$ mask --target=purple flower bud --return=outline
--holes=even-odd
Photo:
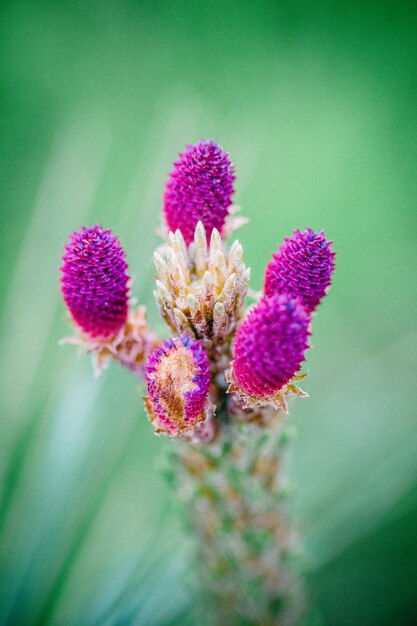
[[[96,225],[90,228],[83,227],[80,231],[71,234],[69,242],[66,246],[61,269],[61,289],[64,300],[75,323],[91,338],[104,340],[115,336],[125,323],[128,315],[128,284],[127,265],[123,249],[117,238],[111,234],[111,230],[105,230],[100,226]]]
[[[151,353],[146,370],[146,382],[149,396],[146,400],[146,407],[157,432],[162,432],[171,436],[175,436],[183,434],[204,421],[205,417],[203,413],[206,405],[210,381],[209,364],[206,352],[202,347],[201,341],[192,340],[188,335],[184,334],[179,337],[169,339]]]
[[[328,287],[331,283],[331,277],[334,270],[334,261],[335,253],[331,251],[331,241],[326,240],[323,230],[314,233],[309,227],[303,233],[296,229],[292,236],[286,239],[265,269],[264,293],[268,296],[286,292],[299,299],[308,312],[313,312],[325,294]]]
[[[263,298],[256,306],[251,309],[235,336],[233,365],[234,377],[237,384],[246,394],[260,398],[271,396],[287,384],[299,369],[308,345],[309,327],[309,316],[299,301],[286,294]]]
[[[196,224],[201,220],[205,228],[208,240],[214,227],[221,233],[231,202],[231,197],[234,192],[233,183],[235,178],[233,166],[228,154],[218,145],[213,141],[202,140],[194,145],[187,145],[185,152],[180,153],[167,182],[164,197],[164,210],[167,226],[172,231],[180,230],[187,245],[193,240]]]

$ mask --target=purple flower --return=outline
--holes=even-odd
[[[205,228],[208,240],[214,227],[221,233],[231,202],[231,197],[234,192],[233,183],[235,178],[233,166],[228,154],[218,145],[213,141],[202,140],[194,145],[187,145],[185,152],[180,153],[167,182],[164,197],[164,210],[167,226],[173,233],[178,228],[181,232],[187,245],[193,240],[196,224],[201,220]]]
[[[331,251],[331,241],[326,240],[323,230],[314,233],[309,227],[303,233],[296,229],[292,236],[286,239],[265,269],[264,293],[268,296],[285,292],[299,298],[308,312],[313,312],[325,294],[328,287],[331,283],[331,277],[334,270],[334,261],[335,253]]]
[[[309,316],[299,301],[286,294],[263,298],[257,305],[252,308],[237,332],[234,342],[233,370],[236,383],[248,395],[260,398],[271,396],[287,384],[299,369],[308,345],[309,327]]]
[[[96,225],[90,228],[83,227],[80,231],[71,233],[69,242],[66,246],[61,269],[61,290],[66,304],[74,321],[91,339],[108,339],[116,335],[126,322],[128,311],[128,284],[127,265],[123,249],[117,238],[111,234],[111,229],[105,230],[100,226]]]
[[[201,341],[192,340],[188,335],[184,334],[179,337],[169,339],[151,353],[146,370],[146,381],[149,397],[145,400],[148,412],[157,432],[163,432],[172,436],[180,435],[204,421],[205,417],[203,413],[207,400],[210,381],[209,364],[206,352],[202,347]]]

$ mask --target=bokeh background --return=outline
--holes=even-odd
[[[328,626],[417,624],[417,554],[416,291],[413,275],[416,259],[416,136],[417,16],[415,2],[359,1],[158,1],[99,0],[70,2],[2,0],[0,26],[1,225],[0,232],[0,476],[0,623],[15,625],[195,625],[191,587],[190,547],[161,469],[160,453],[165,444],[154,437],[143,413],[139,384],[114,366],[98,381],[92,378],[90,359],[56,343],[69,332],[58,290],[58,265],[69,231],[96,222],[113,227],[124,243],[135,279],[134,294],[149,306],[151,320],[160,325],[154,303],[151,253],[156,244],[163,185],[172,161],[187,142],[213,137],[231,153],[237,171],[236,198],[251,222],[238,233],[253,273],[253,288],[260,288],[264,266],[279,241],[297,227],[324,228],[338,252],[334,286],[314,322],[314,347],[308,359],[310,399],[295,403],[291,418],[299,431],[292,464],[296,508],[305,541],[306,564],[316,607],[316,620]]]

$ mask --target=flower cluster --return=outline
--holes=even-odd
[[[66,246],[61,269],[61,291],[76,330],[74,337],[65,338],[61,343],[69,343],[80,346],[95,355],[95,368],[98,375],[112,357],[125,367],[141,376],[144,376],[144,366],[148,355],[159,343],[156,335],[149,330],[146,320],[145,307],[129,310],[129,277],[126,272],[128,266],[125,259],[125,253],[118,239],[109,230],[105,230],[100,226],[96,225],[90,228],[84,228],[71,234],[69,242]]]
[[[331,242],[326,240],[323,231],[314,232],[308,227],[303,233],[296,229],[290,238],[286,238],[284,243],[267,266],[265,274],[264,293],[269,296],[279,293],[286,292],[299,299],[307,311],[311,313],[317,308],[331,282],[331,277],[334,270],[334,259],[335,253],[331,251]]]
[[[78,232],[72,233],[63,258],[61,288],[64,300],[74,321],[84,333],[93,338],[107,339],[116,335],[127,319],[128,311],[128,284],[127,265],[124,252],[117,238],[111,234],[111,230],[105,230],[100,226],[96,225],[91,228],[83,228]]]
[[[148,328],[144,307],[129,311],[129,281],[124,253],[118,240],[111,232],[100,227],[84,228],[72,234],[63,257],[61,282],[63,296],[77,330],[70,342],[79,344],[95,354],[100,369],[111,357],[146,380],[148,393],[144,404],[156,432],[179,437],[193,437],[205,442],[217,433],[221,425],[216,419],[216,411],[226,413],[229,400],[243,409],[287,409],[286,395],[306,395],[295,384],[305,376],[299,372],[308,346],[312,315],[328,289],[334,268],[334,253],[323,231],[297,230],[281,245],[266,268],[263,290],[259,301],[245,311],[244,306],[249,287],[250,273],[243,260],[243,248],[237,240],[228,246],[226,240],[230,230],[226,222],[234,210],[231,198],[234,192],[234,169],[228,154],[213,141],[201,140],[180,154],[169,176],[163,199],[163,211],[168,232],[165,243],[155,252],[156,281],[155,296],[161,314],[173,336],[164,343]]]
[[[311,316],[326,293],[334,270],[334,253],[331,249],[331,241],[326,240],[323,231],[314,232],[308,227],[303,233],[297,230],[281,245],[266,268],[262,297],[259,303],[251,310],[236,335],[234,342],[234,358],[226,376],[230,384],[229,391],[237,394],[245,407],[270,405],[288,411],[285,396],[292,394],[302,396],[306,394],[295,384],[305,376],[297,373],[305,357],[310,331]]]
[[[289,394],[286,386],[299,369],[305,358],[305,352],[308,347],[309,323],[309,316],[300,301],[285,293],[262,298],[258,305],[252,308],[236,334],[234,345],[233,369],[229,373],[231,385],[230,390],[240,394],[244,405],[249,406],[263,403],[267,398],[271,404],[277,403],[277,408],[286,408],[283,389]]]
[[[209,408],[207,401],[210,379],[208,358],[199,341],[193,341],[188,335],[184,334],[179,337],[172,338],[164,342],[151,353],[146,370],[148,391],[149,395],[145,401],[149,416],[155,427],[155,432],[176,436],[184,434],[205,421]]]
[[[164,212],[168,229],[173,232],[179,229],[187,245],[193,240],[195,227],[200,220],[204,224],[208,239],[214,227],[221,233],[232,201],[231,197],[234,192],[233,183],[235,178],[233,166],[227,153],[213,141],[201,141],[196,144],[187,146],[185,152],[180,154],[169,176],[164,197]]]

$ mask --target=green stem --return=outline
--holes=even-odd
[[[202,597],[206,609],[204,613],[207,624],[235,626],[261,625],[266,626],[288,626],[297,623],[304,603],[301,583],[295,572],[294,562],[294,533],[290,519],[285,469],[287,430],[285,421],[276,413],[274,417],[265,427],[259,424],[238,423],[237,419],[222,420],[222,428],[215,442],[208,445],[197,445],[182,441],[176,441],[175,461],[178,487],[182,499],[186,504],[188,522],[197,542],[197,555]]]

